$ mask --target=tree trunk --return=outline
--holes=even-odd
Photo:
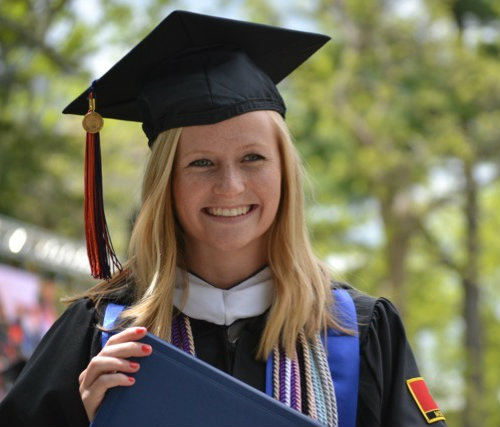
[[[405,284],[407,273],[407,259],[410,242],[414,228],[414,222],[411,214],[410,203],[405,192],[403,191],[399,193],[395,192],[379,199],[382,204],[381,209],[384,225],[386,244],[385,242],[386,264],[386,279],[382,286],[383,290],[394,303],[403,318],[405,317],[407,298],[407,292]]]
[[[466,161],[464,165],[465,191],[465,203],[464,207],[467,227],[466,232],[466,256],[464,274],[462,281],[464,292],[463,316],[465,323],[465,349],[466,355],[465,378],[465,404],[463,418],[463,427],[473,427],[481,424],[481,398],[483,390],[482,355],[481,325],[479,309],[480,292],[478,284],[478,269],[479,249],[478,222],[479,210],[477,198],[477,188],[473,175],[472,162]]]

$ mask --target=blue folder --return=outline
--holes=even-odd
[[[172,345],[149,333],[140,341],[152,345],[153,351],[151,355],[140,359],[141,369],[135,374],[136,382],[132,387],[116,387],[109,389],[90,427],[170,427],[299,427],[320,427],[319,423],[295,410],[290,408],[261,392],[200,360],[195,358]]]

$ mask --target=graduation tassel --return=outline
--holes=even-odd
[[[109,233],[104,211],[103,198],[101,157],[99,132],[103,126],[103,119],[95,110],[95,92],[93,84],[88,97],[89,109],[83,120],[82,124],[86,132],[85,172],[84,207],[85,231],[88,257],[93,278],[109,280],[116,269],[121,271],[122,267],[114,251]]]

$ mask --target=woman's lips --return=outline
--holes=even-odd
[[[208,207],[203,209],[204,212],[211,216],[218,217],[225,217],[227,218],[243,216],[247,214],[254,209],[255,205],[242,205],[234,207]]]

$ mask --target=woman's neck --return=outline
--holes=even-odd
[[[227,289],[249,277],[267,264],[267,259],[266,248],[260,245],[242,250],[219,253],[217,250],[203,250],[198,247],[186,250],[186,266],[188,270],[214,286],[223,289]]]

